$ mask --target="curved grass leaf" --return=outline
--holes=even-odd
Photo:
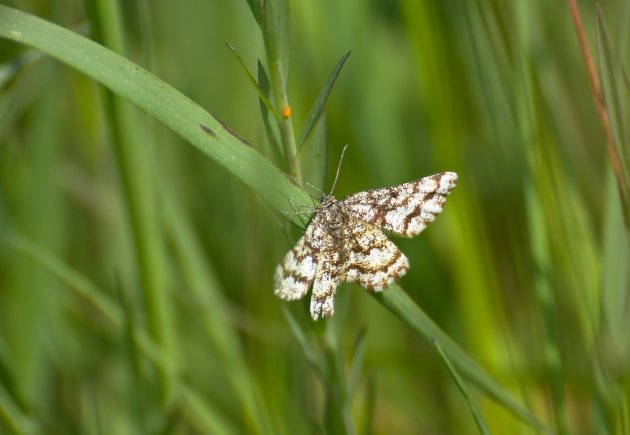
[[[13,365],[8,351],[4,343],[0,337],[0,421],[3,421],[16,432],[21,432],[18,428],[23,428],[35,423],[27,417],[30,410],[28,404],[21,396],[12,377]]]
[[[0,422],[2,422],[16,434],[30,434],[39,432],[36,422],[23,412],[18,405],[3,388],[4,387],[0,386]]]
[[[102,102],[107,127],[116,164],[119,170],[124,201],[133,239],[133,254],[137,261],[144,311],[150,336],[157,346],[161,347],[168,356],[174,354],[174,327],[167,288],[165,251],[154,200],[156,196],[152,166],[152,138],[140,129],[138,115],[123,97],[114,95],[110,90],[105,90]],[[122,11],[118,2],[107,2],[92,0],[85,3],[89,21],[93,29],[92,33],[98,41],[119,54],[124,55],[126,51]],[[172,358],[167,370],[158,370],[161,401],[167,405],[172,399],[172,394],[176,389],[177,359]]]
[[[355,395],[359,382],[362,370],[365,351],[365,340],[367,335],[365,327],[359,331],[353,351],[353,355],[351,360],[348,384],[348,394],[351,398]]]
[[[292,210],[292,204],[312,205],[312,201],[307,193],[297,187],[268,160],[239,137],[227,126],[191,100],[139,66],[86,38],[54,24],[0,4],[0,36],[38,49],[93,78],[116,93],[126,98],[168,127],[249,186],[264,200],[278,210]],[[304,225],[304,216],[287,214],[288,219],[299,225]]]
[[[270,102],[268,98],[268,92],[264,92],[261,88],[256,80],[245,64],[243,60],[237,51],[235,47],[228,43],[225,43],[226,47],[232,52],[238,61],[241,67],[252,84],[258,94],[261,101],[272,114],[278,119],[280,119],[280,115]]]
[[[444,333],[415,303],[397,284],[393,284],[386,291],[372,294],[375,298],[385,306],[398,318],[404,323],[420,338],[433,348],[432,342],[434,338],[440,341],[446,354],[462,374],[500,404],[504,406],[523,421],[539,431],[547,433],[552,433],[505,390],[463,350]]]
[[[209,408],[206,401],[193,389],[189,387],[182,387],[182,394],[183,402],[181,408],[183,413],[190,414],[189,418],[201,433],[209,431],[212,433],[232,435],[233,434],[238,434],[239,432],[231,423],[225,420],[222,413],[217,409]]]
[[[9,234],[3,237],[3,242],[18,252],[22,253],[52,272],[61,280],[99,312],[108,321],[112,323],[115,328],[122,328],[124,321],[123,314],[119,308],[105,296],[105,293],[90,281],[69,267],[58,258],[48,252],[44,249],[22,236],[17,234]]]
[[[225,377],[231,385],[241,405],[245,425],[252,434],[265,433],[265,422],[259,409],[263,408],[257,400],[257,385],[252,379],[242,353],[239,337],[231,325],[225,309],[226,302],[223,297],[223,290],[218,279],[202,249],[191,224],[171,191],[162,197],[162,212],[168,237],[177,253],[176,258],[188,291],[199,307],[207,333],[208,340],[221,364],[225,369]]]
[[[312,107],[298,141],[298,151],[304,145],[321,115],[322,114],[327,100],[334,84],[344,64],[350,55],[351,51],[348,51],[336,64],[319,94]]]
[[[0,87],[4,88],[4,87],[10,80],[14,78],[17,73],[23,70],[24,67],[34,63],[43,57],[42,53],[34,50],[30,50],[8,62],[0,65]]]
[[[14,234],[4,238],[4,242],[17,251],[22,253],[49,270],[79,296],[97,309],[116,330],[120,330],[126,326],[123,311],[105,295],[104,291],[100,289],[89,280],[74,270],[55,256],[22,236]],[[181,405],[189,419],[195,422],[199,422],[199,429],[206,430],[211,427],[212,433],[237,433],[230,422],[226,421],[212,404],[202,399],[193,387],[178,382],[179,390],[185,403]],[[161,348],[157,347],[145,331],[134,327],[130,333],[139,350],[158,368],[170,367],[171,362]],[[17,433],[35,433],[30,430],[21,430],[33,424],[16,406],[14,402],[2,397],[4,393],[0,387],[0,419],[4,413],[11,426],[15,426]],[[194,405],[189,407],[184,404]]]
[[[467,402],[480,433],[484,435],[489,435],[489,432],[483,418],[474,402],[470,397],[466,388],[466,387],[448,358],[444,353],[438,341],[433,338],[432,341],[440,357],[442,358],[446,365],[458,388]]]
[[[262,10],[262,1],[264,0],[246,0],[255,19],[257,23],[261,24]]]
[[[319,365],[317,359],[308,342],[306,335],[297,321],[285,304],[280,306],[286,319],[290,329],[299,345],[306,360],[309,366],[322,382],[324,378]]]
[[[304,170],[304,178],[308,186],[317,191],[317,196],[320,197],[325,194],[326,178],[329,153],[327,139],[327,129],[326,114],[324,113],[313,131],[310,139],[301,153],[301,159]]]

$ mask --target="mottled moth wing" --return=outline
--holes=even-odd
[[[320,251],[316,273],[311,297],[310,312],[313,319],[317,320],[321,317],[331,317],[334,313],[334,297],[338,284],[344,279],[345,273],[345,259],[342,251],[326,244]]]
[[[406,237],[413,237],[419,234],[430,223],[434,220],[436,215],[440,213],[447,196],[456,185],[457,175],[452,172],[445,172],[430,176],[411,182],[392,187],[377,189],[356,193],[341,201],[345,210],[349,215],[382,228],[396,235]]]
[[[346,274],[346,280],[351,282],[355,281],[368,290],[380,291],[405,274],[409,266],[408,259],[395,244],[390,241],[383,232],[374,226],[362,221],[354,220],[352,225],[347,228],[348,233],[348,258]]]
[[[310,226],[304,235],[286,255],[277,267],[274,276],[274,293],[281,298],[287,300],[294,300],[299,299],[305,296],[315,276],[317,264],[318,249],[312,245],[312,230]]]

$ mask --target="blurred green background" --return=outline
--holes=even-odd
[[[452,434],[479,433],[467,403],[441,357],[380,303],[357,285],[340,286],[334,319],[312,323],[307,301],[282,302],[272,294],[273,269],[302,232],[225,168],[215,163],[165,127],[82,74],[24,46],[0,40],[0,433],[100,434],[163,433],[309,433]],[[335,196],[401,183],[442,171],[456,171],[460,179],[441,216],[415,240],[394,240],[410,259],[411,269],[400,283],[406,294],[552,433],[630,433],[628,235],[619,193],[569,7],[564,1],[424,0],[290,1],[291,41],[287,91],[295,134],[298,138],[312,105],[339,58],[352,51],[331,92],[324,114],[300,156],[306,178],[328,192],[344,145],[349,144]],[[288,163],[264,131],[258,95],[226,42],[232,44],[255,77],[258,59],[268,68],[261,30],[246,0],[123,1],[118,12],[111,2],[69,0],[25,1],[2,2],[103,42],[150,71],[217,117],[286,172]],[[601,77],[623,171],[628,160],[628,84],[622,68],[628,57],[629,1],[603,2],[597,40],[595,2],[580,1],[585,32]],[[467,389],[491,433],[542,433],[541,429],[523,421],[464,378]],[[601,39],[604,19],[609,39]]]

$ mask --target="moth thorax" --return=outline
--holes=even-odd
[[[322,203],[321,211],[325,224],[331,232],[336,232],[339,230],[344,228],[347,224],[347,217],[345,213],[341,210],[340,203],[335,200],[331,195],[329,200],[326,204]]]
[[[336,199],[331,195],[325,195],[321,198],[320,202],[320,206],[323,208],[327,207],[335,203],[336,201]]]

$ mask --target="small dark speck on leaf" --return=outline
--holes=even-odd
[[[205,132],[208,134],[213,137],[216,137],[216,134],[207,126],[203,124],[199,124],[200,128]]]
[[[228,133],[236,138],[242,143],[246,145],[251,146],[251,145],[248,141],[241,137],[237,134],[226,124],[215,116],[211,115],[217,122],[219,122]]]

